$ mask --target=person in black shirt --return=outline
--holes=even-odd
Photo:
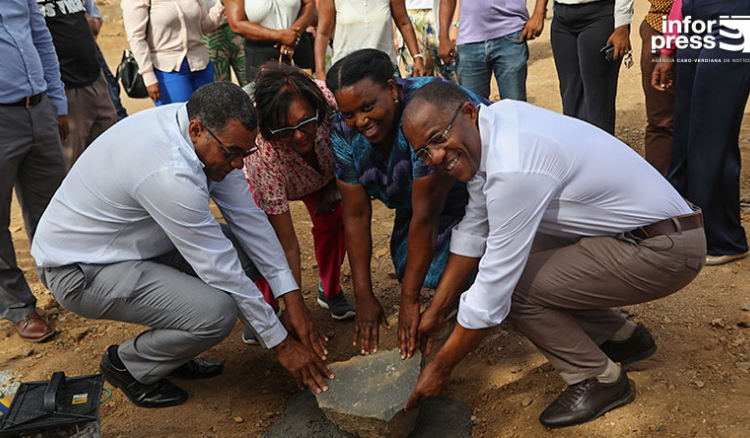
[[[78,157],[90,143],[116,121],[116,114],[114,106],[109,98],[107,86],[98,57],[95,41],[86,17],[86,11],[82,0],[39,0],[37,3],[46,20],[59,59],[61,76],[64,83],[68,102],[68,112],[70,135],[62,144],[67,168],[70,169]]]

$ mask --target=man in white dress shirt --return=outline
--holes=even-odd
[[[183,379],[213,377],[221,372],[221,365],[194,358],[229,335],[239,317],[254,330],[267,348],[274,348],[282,365],[294,375],[301,387],[303,379],[316,392],[327,390],[324,377],[333,378],[321,360],[326,357],[325,338],[313,322],[266,215],[257,207],[241,172],[243,158],[254,151],[257,117],[249,97],[236,85],[224,82],[206,85],[195,92],[186,104],[167,105],[130,116],[100,136],[74,165],[40,221],[31,251],[42,277],[57,300],[67,309],[89,318],[116,320],[149,326],[150,330],[106,351],[99,368],[107,381],[120,388],[133,403],[142,407],[163,407],[184,403],[188,393],[164,379],[168,374]],[[284,297],[289,323],[302,343],[292,339],[253,283],[259,272],[267,279],[276,297]],[[220,225],[210,211],[209,202],[213,199],[228,225]]]
[[[458,323],[450,337],[423,372],[406,409],[418,406],[425,398],[438,395],[448,387],[452,369],[490,330],[507,318],[539,348],[570,386],[540,415],[540,421],[551,428],[583,423],[632,400],[634,394],[622,365],[644,359],[654,353],[657,347],[645,326],[627,321],[610,308],[653,300],[674,293],[692,281],[705,263],[706,243],[700,211],[688,204],[655,169],[626,145],[593,125],[521,102],[505,100],[488,107],[471,105],[462,91],[448,82],[435,83],[423,87],[412,97],[404,113],[404,133],[415,149],[415,159],[422,159],[430,167],[467,183],[470,199],[463,221],[452,231],[451,256],[431,306],[421,315],[418,340],[425,354],[429,354],[431,341],[467,277],[478,267],[476,281],[460,298]]]

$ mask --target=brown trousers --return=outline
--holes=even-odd
[[[651,85],[651,77],[660,53],[651,53],[651,36],[662,35],[655,30],[644,20],[640,27],[640,35],[642,39],[641,65],[642,83],[645,96],[647,117],[647,125],[645,135],[645,158],[651,164],[665,177],[668,170],[672,149],[672,139],[675,102],[675,86],[668,88],[663,92],[654,89]]]
[[[67,139],[63,143],[63,151],[67,169],[70,170],[76,160],[91,143],[102,133],[116,122],[116,111],[110,97],[105,77],[102,73],[99,78],[92,84],[88,86],[77,88],[66,89],[66,95],[68,103],[68,118],[70,133]]]
[[[704,230],[700,228],[640,240],[627,232],[616,236],[585,237],[572,244],[546,236],[538,235],[525,269],[513,295],[509,319],[516,329],[537,346],[568,384],[574,384],[603,373],[609,360],[598,346],[609,338],[625,324],[625,319],[610,308],[646,302],[667,296],[683,288],[693,280],[705,263],[706,245]]]

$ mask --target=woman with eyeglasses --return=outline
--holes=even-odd
[[[268,62],[261,67],[256,78],[254,99],[258,115],[259,133],[256,140],[258,151],[246,159],[244,170],[259,207],[265,211],[284,249],[290,267],[297,281],[301,285],[301,271],[300,248],[289,207],[289,200],[301,200],[306,206],[313,224],[312,233],[320,280],[318,286],[318,304],[330,310],[333,320],[348,319],[354,317],[354,307],[347,299],[340,285],[340,271],[346,252],[341,214],[341,198],[335,183],[333,158],[329,139],[330,115],[334,113],[335,100],[323,81],[315,81],[298,68],[284,63]],[[275,308],[279,307],[268,287],[260,287],[267,301]],[[243,338],[247,344],[253,339],[246,333]]]
[[[334,64],[328,73],[326,83],[335,96],[340,114],[331,129],[331,142],[335,156],[337,183],[344,202],[343,219],[356,299],[356,329],[354,342],[359,343],[363,354],[377,351],[379,342],[379,327],[389,328],[382,306],[373,294],[370,272],[372,198],[377,198],[396,212],[390,247],[391,255],[397,278],[402,284],[399,318],[399,347],[402,357],[411,356],[416,348],[416,336],[420,313],[418,297],[422,287],[435,289],[448,260],[451,230],[463,217],[468,198],[465,185],[448,177],[434,173],[414,154],[401,129],[401,113],[410,96],[423,85],[438,79],[429,77],[395,78],[392,60],[386,53],[373,49],[364,49],[352,53]],[[475,104],[489,102],[467,91]]]

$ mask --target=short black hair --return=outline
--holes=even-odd
[[[262,65],[258,71],[255,82],[255,93],[254,98],[256,109],[259,115],[258,120],[258,126],[264,138],[271,139],[272,124],[287,122],[287,114],[291,100],[295,96],[302,96],[314,108],[318,111],[319,121],[325,119],[329,111],[329,107],[322,92],[310,76],[297,67],[282,63],[271,61]]]
[[[202,86],[193,93],[187,103],[186,107],[189,120],[199,119],[201,124],[219,135],[230,121],[235,120],[244,126],[249,132],[257,129],[257,114],[249,97],[239,86],[229,82],[214,82]]]
[[[367,78],[384,87],[389,79],[393,79],[394,75],[394,66],[389,56],[384,52],[374,49],[361,49],[350,54],[336,62],[327,73],[326,83],[329,89],[334,93],[341,88],[352,85],[361,80]]]
[[[420,101],[431,104],[433,106],[443,109],[448,112],[452,112],[457,107],[465,102],[470,101],[469,94],[461,87],[451,82],[440,80],[436,80],[428,83],[414,92],[407,103],[407,109],[408,106]]]

